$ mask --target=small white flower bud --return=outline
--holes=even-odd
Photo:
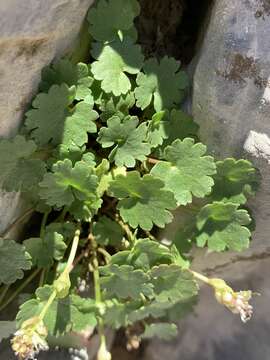
[[[106,345],[105,343],[101,343],[100,347],[97,354],[97,360],[110,360],[112,359],[111,354],[108,350],[107,351]]]

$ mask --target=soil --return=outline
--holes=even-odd
[[[142,46],[147,57],[154,56],[160,58],[165,55],[172,56],[181,61],[185,65],[189,64],[195,54],[197,41],[208,11],[212,3],[212,0],[188,0],[139,0],[141,7],[141,14],[136,21],[139,37],[138,41]]]
[[[140,346],[136,349],[132,349],[128,350],[127,348],[127,344],[128,340],[124,330],[122,329],[117,332],[112,349],[111,350],[113,359],[122,360],[140,360],[144,357],[145,350],[147,343],[146,341],[140,344]]]

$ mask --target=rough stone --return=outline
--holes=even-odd
[[[40,78],[42,68],[55,59],[60,57],[69,52],[77,41],[79,32],[87,11],[94,0],[10,0],[0,2],[0,80],[2,85],[0,89],[0,137],[9,137],[16,133],[22,121],[24,112],[31,102],[32,98],[36,93]],[[7,227],[22,210],[18,194],[2,194],[0,196],[0,233]]]
[[[197,121],[201,126],[201,138],[208,143],[210,150],[220,157],[243,154],[243,145],[251,130],[269,135],[270,131],[267,119],[270,107],[270,85],[269,74],[270,56],[268,42],[268,31],[270,23],[270,15],[265,11],[258,17],[258,11],[263,11],[262,0],[241,0],[236,2],[232,0],[216,0],[211,13],[209,25],[204,36],[202,45],[198,53],[195,68],[193,87],[193,113]]]
[[[232,0],[216,0],[211,13],[210,20],[195,66],[193,81],[193,101],[192,110],[194,117],[201,127],[200,133],[202,141],[207,144],[211,152],[220,158],[231,156],[245,157],[253,161],[254,165],[260,170],[262,178],[261,186],[255,198],[250,200],[249,206],[256,221],[256,230],[253,235],[251,249],[242,254],[241,257],[257,256],[269,251],[270,213],[270,165],[269,161],[270,149],[270,133],[269,120],[270,98],[270,83],[269,76],[270,56],[268,42],[268,31],[270,23],[269,9],[265,6],[265,2],[261,0],[243,0],[236,2]],[[223,257],[212,254],[203,259],[198,257],[199,268],[203,268],[203,263],[211,267],[238,260],[239,254],[229,253]]]
[[[179,336],[171,343],[154,340],[148,347],[143,360],[160,360],[164,359],[177,360],[251,360],[259,359],[264,360],[268,359],[270,350],[269,337],[270,325],[268,313],[270,291],[269,293],[270,284],[269,277],[264,276],[269,270],[269,260],[263,260],[253,268],[253,274],[252,278],[231,282],[236,289],[242,289],[246,287],[262,292],[262,296],[254,297],[253,303],[254,307],[254,316],[248,323],[244,324],[241,321],[239,316],[231,313],[217,302],[214,297],[212,289],[206,286],[201,289],[199,302],[194,313],[189,315],[186,319],[180,322],[179,327]],[[243,270],[242,264],[233,265],[234,272],[238,272]],[[225,280],[230,280],[227,276]]]

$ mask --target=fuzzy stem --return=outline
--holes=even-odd
[[[0,297],[0,304],[1,304],[3,300],[9,289],[10,285],[5,285],[2,290]]]
[[[100,279],[98,267],[97,260],[98,259],[94,258],[93,263],[94,268],[93,271],[94,282],[95,292],[95,299],[97,304],[103,303],[102,302],[101,290],[100,283]],[[98,332],[100,339],[100,343],[101,345],[104,344],[106,348],[106,340],[104,330],[104,322],[101,316],[99,316],[98,319]]]
[[[154,158],[148,157],[147,156],[147,161],[151,164],[156,164],[162,161]]]
[[[49,214],[49,212],[45,212],[42,219],[40,230],[40,237],[43,241],[44,240],[45,230],[45,228]]]
[[[62,276],[64,275],[62,274],[70,273],[73,267],[72,265],[74,261],[79,242],[80,234],[80,229],[76,229],[73,240],[72,245],[68,259],[66,266],[63,272],[59,275],[58,279]],[[39,316],[40,320],[43,320],[49,308],[57,296],[57,292],[58,291],[54,290],[47,301],[42,310]]]
[[[189,270],[193,275],[196,279],[201,280],[203,282],[209,284],[207,285],[211,285],[210,280],[210,279],[205,276],[201,274],[196,272],[189,269]]]
[[[95,294],[95,300],[97,304],[101,304],[102,303],[102,299],[100,281],[100,277],[99,270],[98,265],[99,267],[97,256],[97,244],[95,239],[93,235],[89,233],[89,238],[92,243],[92,249],[93,253],[92,266]],[[100,339],[100,346],[102,346],[103,345],[106,349],[106,339],[104,331],[104,322],[102,317],[98,316],[97,318],[98,322],[98,332]]]
[[[87,250],[84,250],[75,258],[73,263],[72,265],[73,269],[83,258],[86,258],[89,254],[89,249],[85,249]]]
[[[46,314],[46,313],[51,305],[55,299],[57,295],[57,293],[55,289],[50,296],[46,303],[42,309],[41,313],[39,315],[39,319],[42,321],[44,318]]]
[[[60,214],[55,221],[56,222],[63,222],[68,211],[68,207],[66,205],[62,210]]]
[[[106,263],[109,263],[111,259],[111,255],[103,248],[98,248],[97,251],[104,256]]]
[[[47,270],[45,267],[43,270],[42,268],[42,271],[40,275],[39,286],[40,287],[42,287],[45,281],[45,277]]]
[[[157,241],[157,239],[149,232],[151,231],[145,231],[145,233],[148,237],[150,239],[153,241]]]
[[[128,225],[123,222],[122,220],[118,220],[119,225],[120,225],[125,232],[127,236],[129,241],[133,244],[134,242],[134,236],[130,229]]]
[[[66,272],[70,272],[71,271],[73,266],[72,267],[76,254],[79,243],[80,233],[80,229],[77,229],[74,236],[71,249],[67,263],[66,267],[64,271]]]
[[[19,287],[14,291],[8,299],[4,302],[0,308],[0,311],[2,311],[10,302],[14,300],[19,293],[31,282],[40,271],[40,269],[36,269]]]

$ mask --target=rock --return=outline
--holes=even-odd
[[[202,45],[197,58],[193,80],[193,103],[192,110],[195,120],[201,125],[200,134],[202,141],[208,145],[209,150],[219,158],[231,156],[250,158],[262,174],[262,183],[255,199],[251,199],[249,204],[256,221],[256,230],[254,234],[251,249],[242,254],[241,257],[257,256],[269,251],[270,211],[270,189],[269,185],[270,175],[270,132],[269,121],[270,99],[270,82],[269,77],[270,55],[268,48],[268,31],[270,23],[270,7],[265,0],[241,0],[236,3],[232,0],[216,0],[212,10],[208,27],[206,31]],[[223,256],[213,254],[197,258],[198,268],[203,270],[204,264],[208,267],[223,266],[237,260],[239,254],[228,253]]]
[[[22,121],[24,112],[30,104],[33,97],[37,91],[42,68],[58,58],[71,51],[78,39],[78,35],[88,9],[94,0],[11,0],[0,2],[0,79],[1,83],[0,94],[0,137],[9,137],[16,133]],[[14,220],[22,210],[18,194],[2,194],[0,198],[0,233]]]
[[[1,2],[0,7],[0,14],[1,18],[0,31],[1,35],[0,42],[0,73],[1,83],[6,85],[1,87],[0,92],[0,136],[8,136],[16,132],[21,121],[23,113],[30,103],[33,96],[36,92],[40,79],[40,73],[43,67],[49,64],[52,60],[61,56],[71,50],[77,37],[87,11],[93,0],[49,0],[45,1],[25,0],[14,0],[7,2]]]
[[[268,31],[270,23],[270,14],[262,4],[267,2],[263,0],[242,0],[235,2],[231,0],[216,0],[198,57],[194,74],[193,91],[193,113],[197,122],[201,125],[201,138],[208,143],[210,150],[220,157],[243,154],[243,145],[251,129],[269,135],[270,130],[267,122],[270,105],[270,83],[269,76],[270,54],[268,50]]]
[[[269,270],[269,260],[262,260],[254,270],[252,277],[241,281],[233,282],[233,286],[237,289],[242,289],[248,286],[251,289],[257,289],[263,295],[255,297],[253,301],[254,309],[254,316],[248,323],[244,324],[241,321],[239,316],[231,313],[217,302],[214,297],[212,289],[208,287],[203,287],[200,291],[200,299],[194,313],[189,315],[186,319],[180,322],[179,327],[179,336],[173,341],[169,343],[155,340],[150,343],[142,360],[160,360],[164,359],[177,360],[250,360],[260,359],[264,360],[269,358],[270,347],[269,340],[270,323],[267,315],[269,311],[270,281],[265,275]],[[236,272],[242,270],[242,265],[239,264],[233,268]]]

